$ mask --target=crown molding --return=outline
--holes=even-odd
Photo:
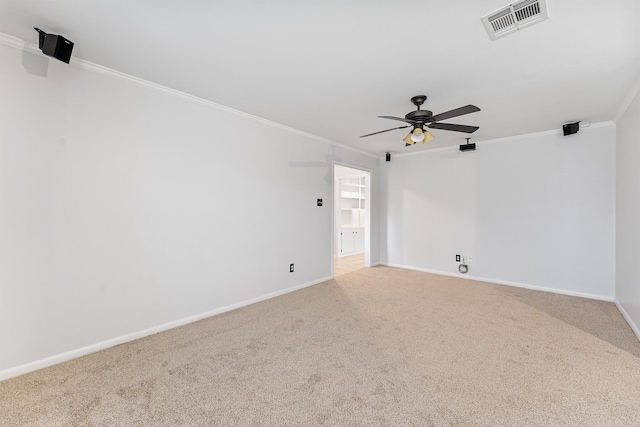
[[[0,44],[3,44],[7,46],[19,49],[22,49],[30,46],[28,43],[20,39],[1,32],[0,33]]]
[[[313,140],[325,143],[332,146],[353,152],[372,158],[377,159],[378,155],[363,151],[331,140],[320,136],[237,110],[225,106],[217,103],[140,78],[88,61],[73,56],[70,61],[69,65],[91,72],[139,86],[144,87],[178,98],[197,104],[245,118],[250,120]],[[0,32],[0,44],[18,49],[35,53],[39,53],[40,51],[37,44],[27,42],[18,38]]]
[[[486,140],[474,141],[478,146],[487,145],[498,143],[509,142],[515,140],[525,140],[544,136],[555,135],[562,135],[562,129],[554,129],[549,130],[518,135]],[[458,144],[454,146],[449,146],[423,150],[415,152],[398,154],[393,155],[394,158],[420,155],[433,154],[444,152],[453,152],[459,150]],[[614,121],[604,121],[606,122],[588,123],[590,124],[581,128],[582,129],[592,129],[611,126],[615,126]],[[379,159],[385,159],[382,155]]]

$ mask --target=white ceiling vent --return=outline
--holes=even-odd
[[[483,17],[482,20],[489,35],[492,40],[502,37],[520,29],[544,20],[548,18],[546,0],[523,0],[503,7]]]

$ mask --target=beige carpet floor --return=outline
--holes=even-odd
[[[236,426],[431,426],[623,426],[640,426],[640,344],[613,304],[385,267],[377,267],[350,273],[331,281],[0,383],[0,426],[115,425],[124,426],[207,425]]]

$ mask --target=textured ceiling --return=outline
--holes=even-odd
[[[304,0],[291,1],[81,0],[70,1],[0,0],[0,32],[34,43],[38,42],[34,26],[47,32],[61,34],[75,43],[73,56],[375,154],[408,152],[463,143],[466,134],[433,129],[436,139],[424,145],[404,148],[405,129],[361,139],[359,135],[403,125],[394,121],[376,118],[380,115],[402,116],[415,108],[408,99],[423,93],[429,97],[423,108],[438,113],[467,104],[476,104],[482,111],[446,121],[479,126],[471,142],[560,128],[564,122],[579,120],[597,122],[613,119],[640,73],[640,3],[636,0],[613,0],[606,2],[587,2],[580,0],[547,0],[550,19],[492,42],[482,26],[481,17],[509,3],[504,0],[394,1]]]

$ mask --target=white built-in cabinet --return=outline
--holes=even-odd
[[[364,252],[365,200],[365,176],[359,176],[357,177],[346,177],[340,178],[340,225],[339,256],[342,256]]]
[[[360,228],[354,228],[344,227],[341,228],[340,245],[340,255],[342,256],[360,253],[364,252],[364,227]]]

